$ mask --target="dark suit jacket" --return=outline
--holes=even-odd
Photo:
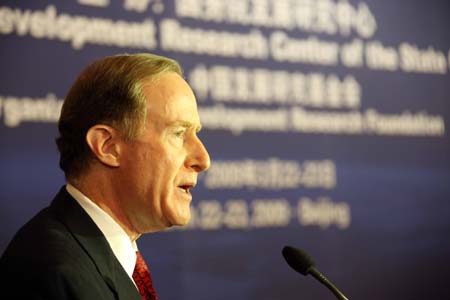
[[[0,259],[0,293],[2,297],[8,295],[5,299],[75,299],[98,300],[107,299],[140,300],[141,296],[132,281],[116,258],[103,234],[88,215],[63,187],[56,196],[50,206],[44,209],[33,218],[19,230]]]

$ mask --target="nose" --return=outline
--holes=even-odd
[[[191,146],[188,150],[189,152],[186,161],[186,167],[195,171],[199,173],[207,170],[210,166],[210,158],[209,154],[204,145],[198,136],[195,136]]]

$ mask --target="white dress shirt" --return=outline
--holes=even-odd
[[[91,218],[104,235],[110,246],[114,254],[134,284],[132,276],[135,267],[137,246],[136,242],[132,242],[129,237],[119,224],[107,213],[91,200],[84,195],[77,189],[67,182],[66,188],[67,192],[75,199]]]

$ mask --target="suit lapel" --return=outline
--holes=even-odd
[[[55,212],[55,216],[66,226],[68,230],[74,237],[96,266],[99,272],[112,291],[116,294],[116,299],[140,300],[141,296],[132,281],[119,262],[112,251],[106,239],[103,234],[89,216],[77,202],[70,195],[63,186],[49,207]]]

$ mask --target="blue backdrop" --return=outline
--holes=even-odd
[[[204,129],[201,134],[212,159],[212,168],[201,177],[194,194],[191,223],[188,227],[142,236],[138,245],[149,263],[160,299],[332,299],[332,295],[311,278],[301,278],[286,265],[281,255],[282,246],[288,244],[305,249],[312,254],[319,267],[351,299],[443,299],[448,297],[450,270],[450,142],[448,134],[450,111],[450,2],[446,0],[419,1],[295,0],[101,0],[37,1],[1,1],[0,6],[0,253],[4,250],[17,229],[40,209],[48,204],[64,181],[54,140],[57,134],[56,123],[63,98],[77,75],[89,62],[102,56],[126,52],[151,52],[179,59],[197,96]]]

